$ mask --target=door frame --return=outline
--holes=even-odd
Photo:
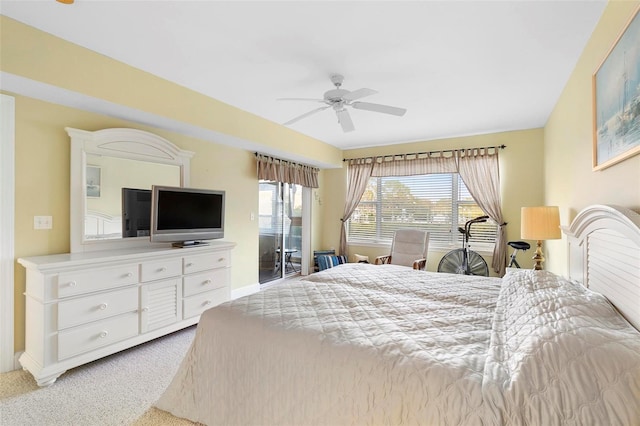
[[[0,372],[12,371],[17,368],[15,359],[14,334],[14,260],[15,190],[15,98],[4,94],[0,94],[0,244]]]
[[[312,189],[298,184],[301,189],[302,213],[300,253],[301,252],[300,274],[304,276],[310,273],[309,267],[311,263],[309,257],[309,253],[311,253],[311,223]],[[277,193],[284,198],[284,192],[282,187],[285,183],[274,181],[268,182],[278,185]],[[258,283],[261,285],[267,284],[273,281],[286,278],[284,271],[284,267],[281,272],[282,276],[272,280]],[[284,241],[285,231],[283,227],[280,234],[282,239],[279,243],[280,247],[285,247]],[[284,225],[284,211],[282,211],[283,218],[282,222]],[[285,262],[283,257],[280,262]],[[260,185],[262,181],[257,182]],[[284,201],[282,205],[284,209]],[[261,215],[258,212],[258,217]],[[261,263],[259,258],[258,263]],[[260,233],[260,229],[257,231]]]
[[[312,197],[312,188],[302,186],[302,217],[301,254],[301,275],[308,275],[311,273],[309,267],[310,267],[311,239]]]

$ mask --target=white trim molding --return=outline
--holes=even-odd
[[[313,267],[315,266],[310,262],[311,244],[311,232],[312,204],[312,188],[304,187],[302,189],[302,228],[301,251],[302,255],[301,264],[301,275],[304,276],[314,272]]]
[[[236,289],[231,289],[231,300],[233,300],[259,292],[261,289],[259,282],[255,284],[249,285]]]
[[[14,210],[15,202],[15,98],[0,93],[0,372],[12,371],[17,368],[14,357],[14,230],[15,214]]]

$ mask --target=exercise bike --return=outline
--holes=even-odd
[[[530,244],[526,242],[522,241],[511,241],[506,243],[514,249],[511,255],[509,263],[507,267],[511,268],[512,267],[521,268],[516,259],[517,252],[520,250],[525,251],[530,248]]]
[[[470,275],[489,276],[489,271],[488,266],[485,260],[476,252],[469,249],[469,239],[471,236],[470,229],[473,224],[486,222],[489,216],[481,216],[470,220],[465,223],[464,228],[459,226],[458,231],[463,234],[463,244],[461,249],[455,249],[445,254],[439,263],[438,268],[438,272],[452,273],[459,274]]]

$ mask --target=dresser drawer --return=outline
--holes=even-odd
[[[183,318],[185,319],[200,315],[205,310],[225,302],[229,299],[228,295],[229,293],[228,288],[225,287],[208,292],[202,293],[183,299]]]
[[[62,298],[76,295],[89,293],[95,291],[128,285],[134,284],[138,283],[138,263],[109,268],[97,269],[90,268],[86,270],[59,274],[57,283],[58,297]]]
[[[228,267],[230,264],[230,252],[225,250],[225,251],[195,255],[185,256],[183,259],[183,273],[186,274],[203,271],[211,269]]]
[[[132,287],[116,291],[101,293],[70,300],[63,301],[58,304],[58,328],[61,329],[90,322],[99,320],[126,312],[137,311],[138,307],[138,287]]]
[[[61,360],[127,339],[138,335],[138,312],[131,312],[101,321],[59,332],[58,337],[58,359]]]
[[[142,264],[140,270],[142,283],[172,277],[178,276],[182,274],[182,263],[181,259],[167,259],[162,261],[150,262],[146,262]]]
[[[190,275],[183,277],[183,297],[187,297],[199,293],[229,286],[229,272],[227,268],[223,268]]]

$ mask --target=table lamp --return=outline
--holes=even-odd
[[[534,270],[543,270],[542,264],[545,260],[542,253],[542,240],[560,239],[561,235],[559,213],[559,208],[556,206],[541,206],[539,207],[522,207],[521,212],[521,238],[533,240],[537,240],[537,248],[533,260],[535,261]]]

